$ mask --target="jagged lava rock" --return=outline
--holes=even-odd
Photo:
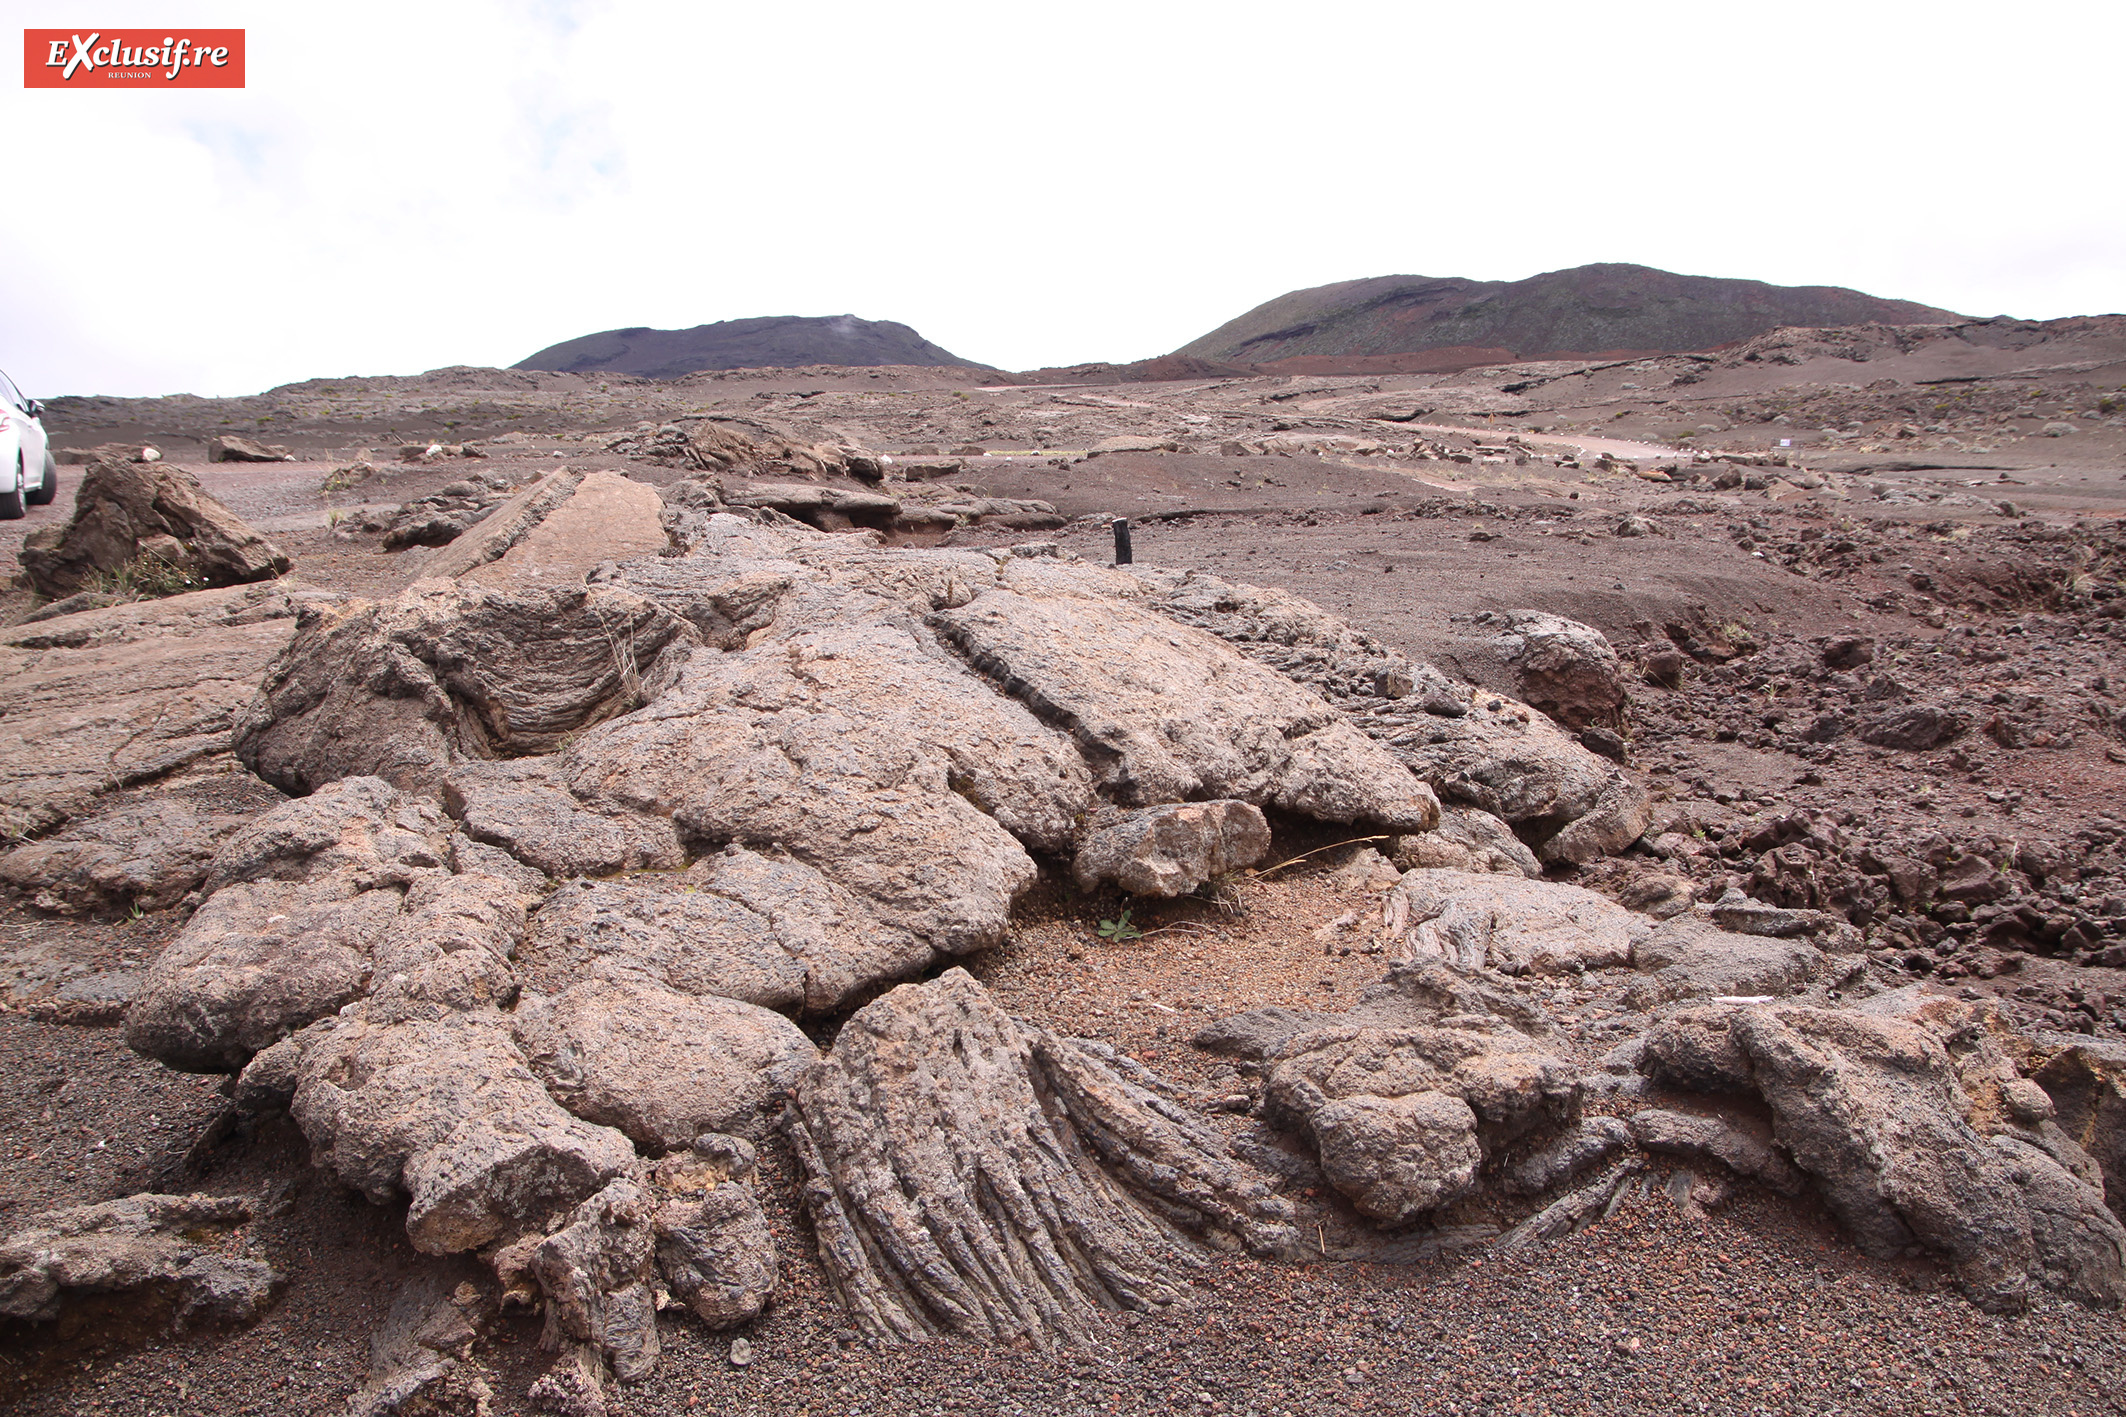
[[[265,580],[286,572],[292,565],[287,555],[200,487],[196,479],[168,465],[100,456],[90,464],[77,493],[74,514],[64,526],[40,528],[27,536],[18,557],[30,584],[41,594],[55,598],[78,592],[98,573],[114,571],[135,560],[149,542],[159,559],[213,587]]]
[[[800,1081],[784,1120],[806,1180],[805,1201],[829,1279],[859,1328],[893,1341],[949,1332],[976,1339],[1086,1340],[1097,1308],[1164,1306],[1179,1297],[1176,1275],[1201,1259],[1180,1228],[1271,1253],[1290,1247],[1289,1207],[1217,1137],[1153,1094],[1124,1080],[1081,1046],[1014,1024],[970,976],[954,968],[930,983],[902,985],[852,1016],[823,1060]]]
[[[1466,621],[1479,636],[1482,651],[1497,662],[1511,679],[1519,698],[1575,732],[1595,726],[1621,731],[1628,717],[1629,699],[1622,662],[1601,632],[1578,622],[1535,610],[1478,611]],[[1453,661],[1465,672],[1472,672],[1463,655]]]
[[[1716,1006],[1684,1010],[1662,1020],[1648,1035],[1640,1067],[1657,1081],[1697,1091],[1746,1093],[1760,1097],[1772,1112],[1774,1136],[1868,1253],[1893,1256],[1916,1242],[1944,1257],[1972,1302],[1992,1311],[2026,1308],[2033,1283],[2097,1304],[2115,1307],[2126,1294],[2126,1230],[2103,1204],[2102,1192],[2073,1168],[2096,1169],[2066,1138],[2016,1128],[2002,1115],[1988,1136],[1971,1119],[1985,1117],[1953,1052],[1982,1047],[1970,1009],[1940,1001],[1904,1016],[1788,1005]]]
[[[550,751],[585,726],[637,707],[669,657],[680,659],[698,640],[689,626],[650,602],[624,592],[580,586],[510,592],[445,581],[421,581],[389,604],[354,601],[337,610],[306,611],[294,637],[236,726],[234,748],[245,765],[284,791],[303,794],[341,777],[374,774],[407,789],[432,789],[458,757],[489,758]]]
[[[1315,1144],[1325,1176],[1363,1213],[1389,1224],[1402,1224],[1474,1190],[1478,1170],[1491,1150],[1539,1128],[1563,1123],[1578,1106],[1578,1080],[1573,1068],[1502,1023],[1473,1021],[1461,1027],[1373,1028],[1349,1025],[1290,1036],[1276,1049],[1264,1096],[1273,1113],[1305,1133]]]

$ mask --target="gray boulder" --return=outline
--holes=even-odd
[[[768,1107],[818,1056],[818,1050],[794,1024],[767,1009],[725,998],[682,995],[641,984],[623,984],[594,979],[575,983],[554,998],[525,995],[512,1014],[513,1033],[531,1068],[557,1100],[577,1117],[621,1130],[640,1147],[655,1152],[684,1148],[703,1133],[757,1133],[765,1124]]]
[[[1513,1164],[1502,1176],[1506,1190],[1523,1195],[1540,1195],[1550,1191],[1635,1143],[1631,1127],[1623,1118],[1596,1115],[1581,1120]]]
[[[230,1233],[255,1218],[251,1205],[241,1197],[149,1194],[32,1215],[0,1242],[0,1318],[45,1322],[59,1317],[69,1304],[92,1298],[117,1307],[104,1309],[105,1322],[118,1316],[157,1328],[247,1324],[258,1319],[270,1302],[281,1280],[269,1264],[241,1255]]]
[[[1634,946],[1652,932],[1650,922],[1606,898],[1582,888],[1506,874],[1418,869],[1406,872],[1390,899],[1391,920],[1396,918],[1394,894],[1408,903],[1401,913],[1404,924],[1389,953],[1408,960],[1438,960],[1465,972],[1489,967],[1509,974],[1552,974],[1617,967],[1630,963]]]
[[[1395,864],[1403,869],[1446,869],[1470,872],[1517,874],[1533,879],[1543,876],[1543,864],[1503,821],[1488,812],[1470,808],[1445,809],[1436,829],[1427,833],[1397,837],[1389,852]]]
[[[282,462],[295,460],[293,453],[285,446],[264,444],[252,439],[232,434],[221,434],[206,439],[206,454],[208,463],[227,462]]]
[[[1856,732],[1860,740],[1871,745],[1911,751],[1931,749],[1961,737],[1970,727],[1970,715],[1956,710],[1934,705],[1916,705],[1898,709],[1864,722]]]
[[[1270,1004],[1218,1019],[1200,1028],[1192,1039],[1193,1045],[1208,1052],[1256,1061],[1267,1058],[1293,1036],[1339,1025],[1347,1021],[1341,1015]]]
[[[754,483],[726,494],[725,500],[730,506],[770,508],[821,530],[836,531],[854,526],[880,528],[893,527],[903,508],[899,499],[874,492],[848,489],[822,485],[764,482]]]
[[[1480,611],[1467,620],[1487,651],[1509,673],[1518,696],[1574,732],[1593,727],[1623,730],[1628,716],[1629,696],[1622,662],[1601,632],[1581,623],[1534,610]],[[1457,658],[1457,667],[1468,673],[1471,668]]]
[[[875,483],[883,476],[877,455],[849,445],[807,443],[794,433],[757,420],[715,416],[696,420],[683,453],[688,463],[708,473],[752,476],[776,473],[814,478],[843,475]]]
[[[418,1273],[400,1286],[384,1319],[370,1335],[367,1373],[346,1406],[348,1417],[475,1417],[490,1406],[495,1392],[471,1359],[471,1350],[492,1310],[467,1279],[459,1279],[454,1291],[451,1272],[439,1267]]]
[[[2021,1065],[2048,1098],[2059,1125],[2086,1149],[2101,1168],[2107,1199],[2114,1212],[2126,1212],[2126,1044],[2076,1034],[2041,1032],[2019,1047]]]
[[[1139,566],[1131,569],[1163,614],[1217,635],[1245,654],[1308,685],[1339,706],[1449,803],[1485,811],[1513,825],[1530,842],[1543,844],[1543,859],[1579,862],[1622,849],[1643,832],[1649,805],[1642,790],[1549,716],[1509,696],[1518,681],[1486,648],[1466,669],[1488,680],[1484,689],[1451,679],[1430,664],[1419,663],[1289,592],[1232,583],[1199,571],[1175,572]]]
[[[1631,992],[1636,1007],[1647,1007],[1684,999],[1723,996],[1785,996],[1817,976],[1825,966],[1826,956],[1815,947],[1799,941],[1778,940],[1727,932],[1700,918],[1684,915],[1667,920],[1635,943],[1632,963],[1648,978]]]
[[[1225,800],[1174,804],[1138,809],[1103,808],[1093,819],[1073,863],[1073,875],[1081,889],[1092,890],[1103,881],[1112,881],[1124,891],[1140,896],[1173,897],[1189,893],[1211,881],[1259,863],[1272,842],[1269,827],[1259,808],[1244,802]]]
[[[750,1145],[730,1136],[704,1136],[695,1142],[695,1154],[667,1159],[656,1168],[655,1183],[665,1199],[654,1217],[658,1266],[672,1293],[710,1329],[727,1329],[756,1317],[774,1297],[780,1285],[780,1258],[754,1187],[756,1154]]]

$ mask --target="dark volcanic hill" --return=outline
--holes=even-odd
[[[606,372],[668,379],[699,371],[744,368],[793,368],[816,365],[865,366],[903,365],[989,367],[965,360],[930,342],[908,325],[844,315],[831,317],[763,317],[717,322],[674,331],[637,327],[590,334],[547,347],[512,367],[572,373]]]
[[[1476,361],[1615,354],[1626,355],[1696,351],[1744,340],[1782,326],[1943,323],[1963,319],[1952,312],[1835,287],[1780,287],[1756,281],[1688,276],[1628,264],[1595,264],[1505,283],[1400,275],[1350,281],[1286,293],[1175,351],[1180,356],[1260,364],[1299,359],[1379,360],[1431,351],[1467,350]]]

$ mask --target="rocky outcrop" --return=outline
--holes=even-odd
[[[579,585],[601,565],[665,553],[671,543],[663,524],[663,502],[654,489],[614,471],[558,470],[523,490],[475,524],[470,533],[428,558],[416,574],[423,579],[457,578],[473,584],[525,591]]]
[[[2126,1213],[2126,1044],[2071,1034],[2045,1032],[2014,1046],[2028,1078],[2043,1090],[2060,1127],[2099,1164],[2108,1201],[2114,1212]]]
[[[1270,829],[1260,810],[1248,803],[1226,800],[1134,809],[1106,808],[1094,816],[1073,863],[1073,876],[1082,889],[1092,890],[1107,880],[1133,895],[1171,897],[1191,892],[1216,879],[1257,864],[1266,855],[1271,841]]]
[[[510,1017],[494,1009],[433,1011],[434,1017],[396,1017],[392,1008],[368,1001],[295,1034],[254,1061],[243,1078],[253,1097],[282,1093],[311,1146],[314,1162],[379,1204],[407,1201],[406,1231],[416,1248],[435,1254],[457,1253],[543,1231],[546,1220],[636,1169],[636,1151],[621,1133],[578,1120],[553,1101],[513,1041]]]
[[[894,526],[903,507],[899,500],[881,493],[807,483],[756,482],[725,494],[726,503],[735,507],[769,508],[820,530],[837,531],[855,527],[889,528]]]
[[[200,487],[196,479],[168,465],[102,457],[89,464],[77,494],[74,514],[65,525],[31,531],[18,554],[25,577],[39,594],[55,598],[78,592],[99,574],[117,572],[145,555],[195,585],[224,586],[266,580],[288,571],[289,557]]]
[[[877,456],[862,449],[836,444],[807,444],[788,432],[751,420],[706,418],[696,422],[683,453],[690,465],[710,473],[752,476],[781,474],[815,478],[842,475],[876,483],[883,476]]]
[[[0,1318],[47,1322],[60,1316],[68,1305],[93,1296],[119,1308],[105,1310],[106,1319],[120,1314],[151,1327],[183,1328],[247,1324],[261,1316],[281,1281],[269,1264],[243,1255],[230,1233],[255,1218],[251,1204],[240,1197],[140,1194],[104,1203],[31,1215],[0,1243]]]
[[[246,820],[173,793],[123,802],[84,816],[53,836],[23,844],[0,859],[0,881],[25,892],[38,909],[65,914],[163,909],[177,904],[204,880],[219,842],[244,826]],[[277,796],[259,784],[257,797]]]
[[[336,604],[338,596],[291,590],[283,583],[194,592],[159,600],[113,605],[0,630],[0,673],[10,685],[11,708],[0,720],[0,819],[12,833],[32,835],[93,812],[100,796],[114,789],[158,780],[229,749],[234,721],[293,632],[300,607]],[[56,879],[71,867],[54,862],[53,874],[24,886]]]
[[[384,551],[399,551],[414,547],[438,547],[450,544],[506,500],[511,487],[506,478],[498,477],[458,480],[400,505],[395,511],[375,511],[339,522],[334,529],[336,539],[354,540],[364,533],[379,535]],[[328,491],[335,481],[353,485],[376,472],[366,464],[337,471],[328,478]]]
[[[1989,1310],[2012,1311],[2027,1306],[2034,1285],[2113,1307],[2126,1295],[2126,1233],[2085,1174],[2095,1167],[2068,1139],[2016,1124],[1998,1098],[1999,1082],[2013,1075],[1997,1062],[1976,1012],[1949,1000],[1894,1002],[1868,1013],[1790,1005],[1718,1006],[1683,1011],[1660,1022],[1648,1035],[1641,1068],[1657,1081],[1693,1091],[1752,1094],[1770,1108],[1775,1138],[1867,1253],[1888,1256],[1917,1244],[1943,1257],[1972,1301]]]
[[[450,768],[442,783],[444,805],[471,839],[499,848],[515,859],[557,879],[608,876],[621,871],[678,869],[686,864],[686,855],[668,818],[620,811],[597,812],[586,807],[569,792],[552,759],[542,758],[460,761]]]
[[[1645,831],[1652,810],[1645,791],[1545,714],[1506,695],[1455,681],[1428,664],[1418,663],[1289,592],[1232,583],[1200,571],[1178,572],[1132,568],[1162,613],[1217,635],[1245,653],[1318,691],[1451,805],[1475,808],[1508,822],[1545,862],[1583,863],[1625,848]]]
[[[1801,1192],[1804,1178],[1777,1148],[1720,1118],[1650,1108],[1634,1113],[1628,1121],[1631,1134],[1636,1143],[1647,1150],[1720,1165],[1741,1177],[1752,1179],[1790,1196]]]
[[[860,1328],[884,1339],[911,1340],[945,1332],[978,1339],[1083,1340],[1096,1309],[1164,1307],[1179,1298],[1176,1276],[1199,1261],[1185,1230],[1217,1243],[1275,1252],[1290,1245],[1289,1208],[1209,1130],[1122,1077],[1081,1046],[1011,1022],[965,972],[954,970],[927,984],[902,986],[852,1016],[821,1063],[799,1082],[785,1121],[806,1181],[805,1201],[829,1279]]]
[[[1446,686],[1369,710],[1362,721],[1447,802],[1483,810],[1512,824],[1543,860],[1580,863],[1623,849],[1644,832],[1652,814],[1646,792],[1544,715],[1525,704],[1479,690],[1463,698]],[[1438,675],[1418,674],[1421,687]]]
[[[656,1360],[650,1257],[669,1251],[667,1282],[719,1323],[755,1313],[773,1288],[776,1259],[765,1221],[734,1165],[717,1170],[702,1158],[751,1156],[751,1146],[727,1132],[760,1132],[778,1095],[817,1052],[787,1019],[747,1004],[583,973],[549,996],[524,991],[515,963],[544,877],[460,833],[432,800],[405,796],[378,778],[347,778],[275,809],[222,844],[205,879],[206,900],[152,968],[126,1019],[129,1043],[180,1068],[241,1070],[233,1091],[239,1116],[287,1112],[307,1139],[313,1163],[380,1204],[405,1203],[407,1239],[430,1255],[482,1251],[504,1283],[544,1297],[562,1358],[552,1382],[595,1395],[613,1370],[638,1377]],[[411,1353],[374,1375],[369,1397],[480,1389],[447,1358]],[[530,876],[487,875],[486,863]]]
[[[558,992],[585,978],[644,984],[681,994],[733,998],[764,1007],[818,1012],[845,1008],[885,983],[913,976],[938,958],[938,951],[921,935],[884,917],[871,901],[800,862],[733,847],[703,858],[677,882],[579,881],[559,891],[536,912],[522,954],[522,968],[533,986]]]
[[[1479,1170],[1498,1147],[1541,1128],[1562,1124],[1577,1109],[1578,1081],[1574,1069],[1502,1023],[1472,1020],[1458,1027],[1373,1028],[1349,1025],[1293,1035],[1275,1049],[1264,1095],[1272,1115],[1306,1134],[1318,1152],[1323,1173],[1364,1214],[1390,1225],[1408,1222],[1474,1191]]]

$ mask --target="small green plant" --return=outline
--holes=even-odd
[[[122,565],[91,577],[84,589],[128,602],[169,596],[204,588],[205,581],[182,568],[170,564],[145,552]]]
[[[1101,919],[1096,932],[1100,938],[1111,943],[1121,943],[1142,939],[1144,932],[1133,924],[1131,908],[1124,908],[1113,919]]]
[[[144,918],[145,912],[137,900],[130,905],[127,917],[129,922],[136,922]]]

